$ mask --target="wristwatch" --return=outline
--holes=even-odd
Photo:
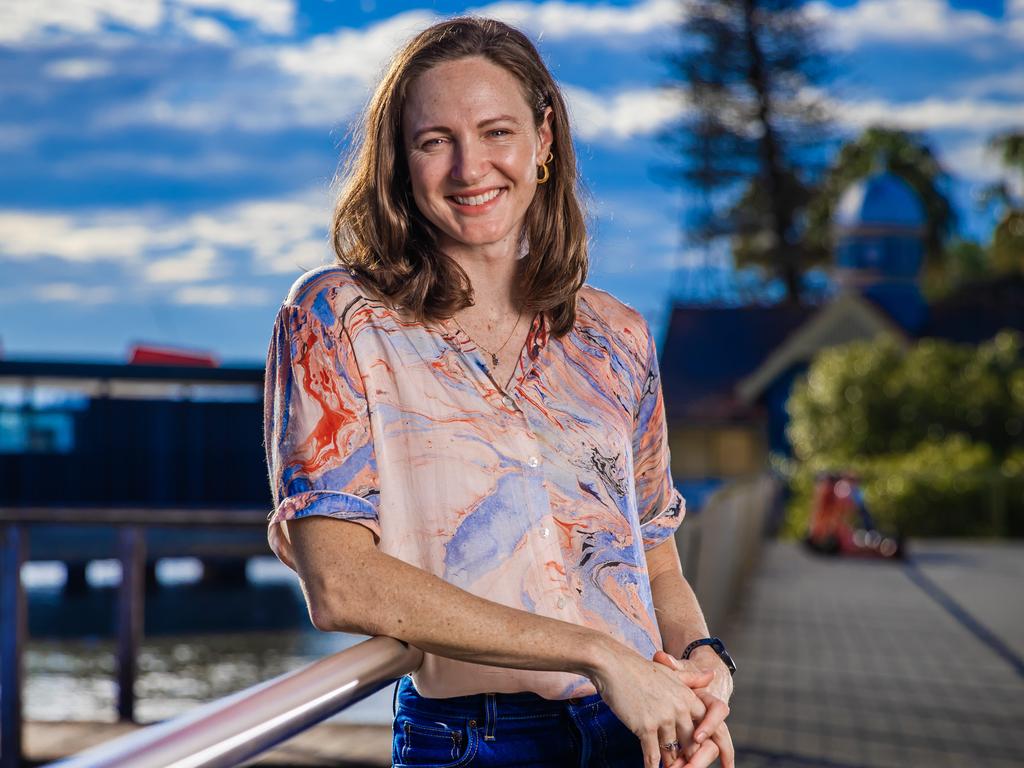
[[[731,675],[734,675],[737,667],[722,641],[717,637],[708,637],[693,641],[685,648],[680,658],[683,659],[688,659],[692,651],[697,648],[704,645],[709,645],[719,656],[726,665],[729,670]]]

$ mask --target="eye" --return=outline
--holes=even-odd
[[[489,135],[498,137],[500,138],[511,134],[511,131],[506,129],[494,129],[489,132]]]
[[[446,140],[442,137],[436,137],[427,140],[423,142],[420,146],[420,148],[426,150],[435,148],[441,146]]]

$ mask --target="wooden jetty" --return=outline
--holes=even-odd
[[[22,565],[28,560],[31,532],[40,527],[58,525],[114,528],[117,536],[117,555],[122,567],[122,577],[118,595],[117,654],[118,713],[121,721],[130,723],[134,718],[136,662],[143,626],[147,551],[145,533],[147,528],[187,528],[193,532],[220,529],[235,531],[262,531],[266,524],[265,510],[247,509],[195,509],[26,507],[22,508],[0,508],[0,768],[14,768],[24,752],[22,723],[23,653],[27,636],[27,599],[20,575]]]

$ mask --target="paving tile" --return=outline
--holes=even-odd
[[[820,559],[787,542],[769,542],[748,591],[722,634],[740,665],[730,718],[735,733],[743,733],[758,760],[774,755],[773,765],[813,765],[816,759],[873,768],[918,766],[1024,764],[1024,680],[1017,669],[954,616],[899,564]],[[940,546],[919,550],[930,553],[921,568],[926,577],[935,578],[949,594],[978,600],[987,577],[989,589],[974,618],[987,616],[993,607],[1015,605],[1024,575],[1024,545],[996,545],[989,549],[977,543],[942,542]],[[1001,619],[997,626],[1008,648],[1024,648],[1024,611],[1014,619]],[[738,749],[749,744],[737,738]]]

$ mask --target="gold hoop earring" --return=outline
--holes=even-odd
[[[544,184],[550,179],[550,172],[548,165],[553,159],[553,153],[549,152],[547,157],[542,165],[540,166],[541,172],[537,179],[537,184]]]

